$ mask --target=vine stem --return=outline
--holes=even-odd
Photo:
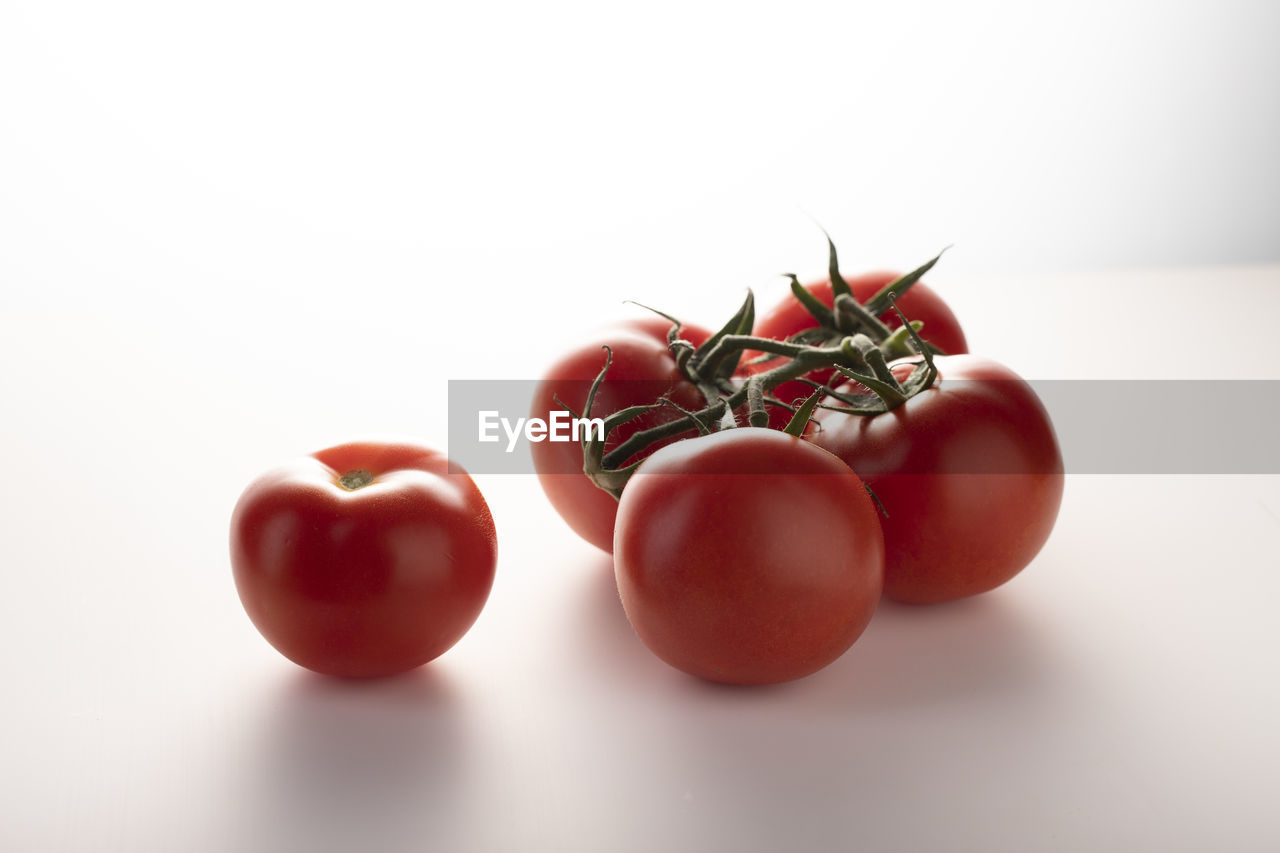
[[[727,358],[746,349],[753,349],[795,359],[814,349],[806,345],[747,335],[727,335],[720,338],[701,360],[698,370],[713,374],[718,366]]]
[[[681,323],[669,314],[654,312],[673,322],[666,339],[682,375],[699,390],[707,406],[693,413],[667,399],[654,405],[672,405],[682,416],[634,434],[606,453],[603,440],[583,439],[584,473],[614,497],[619,497],[626,480],[641,462],[619,467],[657,442],[696,429],[699,433],[739,427],[734,413],[746,405],[748,423],[753,427],[767,427],[769,420],[766,404],[780,404],[795,414],[786,432],[802,434],[810,415],[825,394],[852,406],[846,410],[869,416],[892,409],[931,385],[938,374],[931,357],[938,350],[919,336],[920,322],[909,322],[896,305],[896,300],[936,264],[942,253],[911,272],[897,278],[861,304],[840,272],[835,245],[827,236],[832,303],[828,308],[791,274],[787,274],[794,296],[816,321],[818,325],[786,341],[753,336],[755,299],[750,290],[736,314],[716,333],[698,347],[679,337]],[[837,373],[862,385],[871,393],[848,396],[804,377],[819,368],[835,368]],[[744,350],[756,350],[769,356],[757,359],[763,363],[785,357],[785,363],[752,375],[739,385],[734,382]],[[771,390],[793,379],[806,383],[815,389],[798,409],[779,402]],[[890,359],[913,354],[921,354],[925,361],[900,382],[887,365]],[[654,407],[640,405],[609,416],[607,433]],[[594,382],[587,399],[587,412],[608,369],[612,353],[606,348],[606,364]],[[891,309],[903,325],[892,330],[880,317]]]
[[[843,346],[811,347],[746,336],[727,336],[717,345],[736,346],[740,348],[759,348],[756,343],[763,343],[787,350],[792,354],[792,361],[751,377],[762,393],[820,367],[836,365],[853,368],[857,366],[857,359],[850,357]],[[655,442],[697,428],[697,424],[732,418],[733,411],[748,401],[749,382],[726,397],[720,397],[703,410],[636,433],[603,456],[603,465],[611,468],[624,462],[636,453]]]

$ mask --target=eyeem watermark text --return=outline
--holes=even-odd
[[[1280,445],[1274,425],[1280,421],[1280,379],[1254,380],[1028,380],[1051,416],[1069,475],[1280,475]],[[535,474],[534,454],[549,449],[547,441],[570,442],[599,437],[610,411],[599,405],[590,410],[601,417],[582,420],[560,407],[532,408],[539,392],[539,380],[450,380],[448,384],[448,454],[451,463],[472,474]],[[973,451],[949,458],[950,474],[1027,473],[1022,455]],[[582,475],[581,455],[540,453],[543,473]],[[1185,410],[1188,400],[1213,400],[1215,411],[1232,413],[1230,427],[1225,433],[1221,417],[1169,418],[1169,412]],[[667,386],[646,382],[619,389],[614,399],[655,400]],[[560,400],[581,401],[588,397],[593,380],[567,380],[553,389]],[[967,383],[1005,380],[953,380],[950,387],[958,391]],[[500,413],[534,415],[538,418],[503,418]],[[928,468],[899,473],[933,473]],[[642,423],[651,424],[663,420],[655,416]],[[681,437],[695,437],[692,429]],[[1103,421],[1097,412],[1109,413]]]
[[[501,416],[497,410],[480,410],[478,414],[478,441],[484,443],[495,443],[501,440],[500,430],[506,436],[507,444],[504,452],[513,453],[522,434],[527,442],[581,442],[584,438],[604,441],[605,424],[603,419],[572,417],[568,411],[552,411],[548,419],[519,417],[513,421]]]

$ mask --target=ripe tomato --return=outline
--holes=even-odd
[[[496,560],[496,536],[490,510],[473,480],[436,451],[405,443],[350,443],[324,450],[264,474],[246,489],[233,511],[230,541],[233,572],[239,596],[253,624],[278,651],[297,664],[324,674],[351,677],[383,677],[413,669],[447,651],[469,630],[481,611],[493,583]]]
[[[1050,418],[1032,388],[1012,371],[990,360],[964,355],[935,358],[939,374],[934,384],[889,413],[868,417],[823,410],[816,417],[820,427],[810,440],[838,456],[865,480],[889,515],[882,519],[886,549],[885,595],[901,602],[924,604],[947,601],[985,592],[1009,580],[1032,560],[1046,541],[1056,520],[1064,485],[1062,457]]]
[[[665,337],[671,324],[663,319],[644,318],[606,329],[568,352],[549,368],[534,392],[531,417],[547,419],[553,411],[563,411],[556,398],[582,416],[590,386],[606,362],[605,345],[611,349],[612,359],[606,379],[599,387],[590,416],[603,417],[631,406],[651,404],[665,395],[684,408],[696,411],[706,405],[702,394],[681,374]],[[618,501],[583,474],[583,453],[579,443],[545,441],[531,444],[531,453],[541,486],[554,508],[580,537],[603,550],[611,552]],[[612,431],[605,450],[614,448],[635,432],[682,417],[675,408],[656,409]],[[680,336],[697,346],[711,335],[702,328],[685,326]]]
[[[922,321],[920,335],[948,355],[968,353],[965,336],[955,315],[938,294],[922,282],[917,282],[896,300],[898,308],[910,321]],[[754,331],[755,336],[783,340],[798,332],[815,325],[814,319],[794,296],[788,295],[770,311],[757,319]],[[856,300],[863,303],[901,275],[894,272],[879,271],[845,277]],[[834,298],[829,278],[805,285],[806,289],[828,307],[833,305]],[[888,310],[879,317],[892,329],[900,327],[901,322],[894,311]]]
[[[615,535],[615,569],[620,597],[629,620],[643,643],[671,666],[705,679],[738,684],[774,683],[799,678],[821,669],[848,649],[870,621],[882,590],[884,547],[877,513],[859,478],[838,458],[805,441],[775,430],[742,427],[681,441],[654,452],[633,475],[621,498]]]
[[[918,281],[897,300],[897,306],[909,321],[922,321],[921,336],[949,355],[968,353],[965,336],[955,315],[937,293]],[[757,319],[753,335],[783,341],[801,331],[816,325],[816,321],[794,296],[788,295],[768,312]],[[897,279],[900,274],[888,271],[878,271],[845,277],[856,300],[863,304],[886,285]],[[796,381],[783,383],[773,390],[774,397],[785,403],[796,405],[810,395],[813,389],[804,383]],[[827,306],[832,306],[834,301],[830,278],[804,285],[806,289]],[[781,429],[787,425],[789,415],[785,410],[774,407],[770,409],[770,427]],[[879,317],[892,330],[902,325],[896,313],[890,310]],[[744,367],[745,373],[761,372],[783,362],[777,360]],[[814,371],[808,378],[825,384],[836,371],[829,369]],[[744,364],[760,354],[750,350],[742,356]]]

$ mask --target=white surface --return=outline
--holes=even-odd
[[[883,605],[864,637],[836,664],[801,682],[764,689],[710,687],[666,667],[635,640],[615,597],[608,558],[577,540],[546,505],[532,477],[479,477],[501,534],[498,579],[486,611],[462,643],[423,671],[372,685],[335,683],[296,669],[260,640],[237,603],[226,558],[226,522],[238,492],[255,473],[286,456],[373,429],[443,435],[445,411],[418,374],[439,342],[409,337],[410,319],[390,317],[386,334],[334,346],[333,325],[305,317],[239,325],[225,314],[110,316],[14,312],[0,346],[8,469],[0,499],[6,593],[0,601],[0,671],[9,689],[0,734],[4,763],[0,847],[57,851],[414,849],[469,850],[832,850],[855,842],[877,850],[1266,850],[1280,842],[1272,796],[1280,757],[1277,601],[1280,477],[1071,477],[1055,535],[1035,563],[1006,587],[979,599],[926,610]],[[1280,266],[1162,273],[1040,277],[1023,283],[1053,320],[1036,354],[976,297],[993,283],[934,279],[970,323],[972,341],[1038,377],[1096,376],[1110,360],[1066,347],[1056,334],[1087,319],[1080,297],[1102,298],[1124,313],[1162,293],[1170,301],[1128,341],[1136,354],[1166,340],[1190,306],[1177,296],[1210,287],[1243,316],[1274,316],[1280,300]],[[1208,376],[1198,352],[1175,350],[1162,362],[1124,363],[1132,375]],[[1233,368],[1252,378],[1277,378],[1280,364],[1260,338],[1243,337]]]

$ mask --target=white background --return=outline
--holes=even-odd
[[[785,12],[734,5],[520,5],[5,3],[0,8],[0,427],[8,459],[0,503],[0,675],[4,675],[0,847],[44,850],[597,849],[825,849],[864,842],[872,849],[1274,849],[1280,834],[1271,800],[1279,760],[1275,540],[1280,498],[1276,477],[1071,477],[1055,537],[1033,566],[1006,588],[974,601],[920,611],[886,605],[849,655],[809,680],[765,690],[713,689],[666,668],[635,641],[613,594],[608,560],[562,526],[530,477],[480,477],[499,526],[501,556],[493,598],[471,633],[441,660],[406,678],[358,687],[314,678],[281,659],[253,632],[236,599],[226,559],[226,521],[239,490],[264,467],[361,434],[394,432],[444,444],[446,379],[531,377],[584,326],[625,313],[628,297],[715,324],[753,287],[766,304],[784,293],[779,273],[823,270],[822,223],[841,246],[847,269],[912,266],[955,244],[929,280],[958,311],[973,347],[1032,377],[1280,378],[1265,326],[1280,307],[1280,56],[1271,43],[1280,19],[1274,3],[1118,2],[1045,7],[1015,3],[789,4]],[[1230,440],[1230,415],[1193,403]]]

